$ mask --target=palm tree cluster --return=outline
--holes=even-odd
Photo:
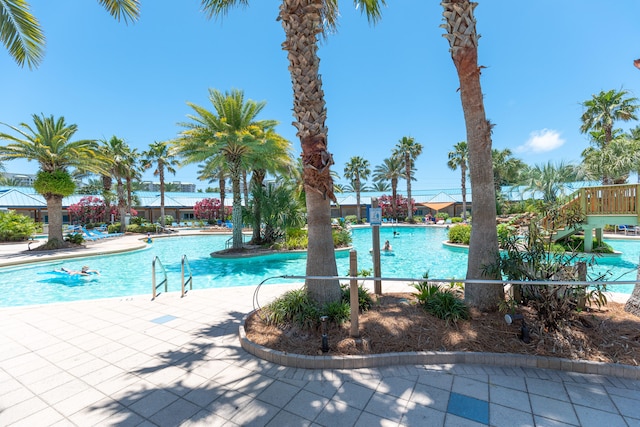
[[[413,200],[411,196],[411,180],[415,181],[414,175],[416,171],[415,164],[416,159],[422,152],[422,145],[413,138],[405,136],[401,138],[393,149],[390,157],[384,159],[382,164],[375,167],[373,173],[374,187],[366,187],[366,182],[371,173],[369,161],[359,156],[352,157],[344,167],[344,178],[348,179],[350,183],[347,187],[337,187],[342,191],[352,191],[356,193],[356,200],[357,218],[360,222],[360,198],[361,192],[370,190],[384,192],[390,189],[392,193],[392,218],[398,218],[397,193],[398,179],[405,179],[407,184],[407,218],[409,222],[413,222]]]
[[[309,240],[306,275],[311,276],[338,276],[331,232],[330,201],[335,200],[332,167],[333,159],[328,147],[325,101],[319,69],[318,40],[336,29],[339,13],[337,0],[281,0],[278,18],[286,35],[282,47],[287,53],[292,84],[294,124],[302,149],[300,182],[304,186]],[[162,183],[165,169],[170,172],[176,155],[185,161],[202,163],[202,178],[218,179],[223,193],[225,175],[231,177],[233,197],[234,248],[241,246],[241,220],[240,184],[250,170],[254,189],[262,184],[265,175],[288,166],[288,144],[274,132],[275,122],[255,119],[264,105],[251,101],[244,103],[240,92],[222,93],[212,92],[210,98],[215,112],[190,104],[194,111],[179,137],[171,143],[159,143],[144,154],[147,168],[154,161]],[[491,147],[492,124],[486,119],[478,62],[478,38],[474,10],[478,3],[467,0],[443,0],[443,27],[460,83],[459,91],[465,119],[467,135],[465,159],[458,152],[449,158],[449,167],[461,169],[465,186],[465,169],[469,170],[475,213],[469,255],[467,279],[489,278],[482,268],[494,259],[498,249],[495,226],[496,204],[496,189],[511,172],[512,164],[505,164],[507,171],[490,168],[494,155],[509,157],[510,153],[493,151]],[[43,117],[36,119],[43,123],[43,129],[34,130],[25,124],[13,129],[24,138],[5,135],[5,139],[15,141],[0,152],[6,160],[18,156],[39,161],[44,176],[39,178],[38,187],[55,209],[63,196],[74,189],[67,168],[76,168],[78,172],[94,170],[104,176],[105,194],[110,191],[108,175],[116,177],[118,208],[121,214],[126,211],[127,202],[122,203],[122,179],[128,182],[136,175],[129,159],[136,154],[115,136],[100,150],[92,148],[96,141],[68,142],[76,127],[56,124],[52,116],[48,121]],[[613,121],[635,119],[635,100],[606,93],[611,100],[611,109],[606,113],[601,105],[585,103],[583,132],[590,132],[596,147],[584,153],[588,173],[602,175],[603,182],[610,183],[622,178],[625,170],[637,168],[637,161],[611,169],[603,167],[631,146],[616,142],[617,133],[612,125]],[[18,64],[36,67],[42,58],[44,36],[37,21],[31,14],[26,0],[0,1],[0,39]],[[411,189],[416,158],[422,153],[422,146],[409,137],[403,137],[393,151],[392,156],[374,169],[374,180],[390,182],[394,201],[398,177],[406,180],[408,219],[413,220]],[[483,309],[492,309],[503,296],[501,286],[479,286],[469,284],[465,296],[469,303]],[[338,280],[309,279],[306,283],[310,296],[321,304],[339,300],[341,295]],[[98,0],[111,15],[126,22],[138,20],[139,0]],[[210,18],[225,15],[232,7],[248,5],[249,0],[201,0],[203,12]],[[345,168],[345,173],[358,195],[370,172],[368,164],[358,159]],[[354,4],[374,23],[379,20],[386,0],[354,0]],[[42,147],[78,151],[72,160],[54,162]],[[541,167],[536,182],[543,182],[548,172]],[[261,218],[261,207],[254,204],[254,217]],[[106,156],[110,158],[85,164],[86,160]],[[56,221],[54,237],[61,238]],[[249,190],[245,183],[245,200]]]

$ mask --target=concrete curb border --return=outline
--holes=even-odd
[[[261,359],[284,366],[308,369],[351,369],[381,367],[395,365],[426,365],[469,364],[493,366],[548,369],[585,374],[591,374],[616,377],[636,380],[640,380],[640,367],[610,363],[596,362],[581,360],[570,360],[560,358],[503,353],[453,352],[437,352],[433,351],[415,352],[389,353],[366,355],[344,356],[311,356],[287,353],[271,349],[255,343],[247,338],[244,326],[247,319],[253,312],[244,317],[239,328],[240,345],[247,352]]]

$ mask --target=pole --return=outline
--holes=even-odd
[[[350,319],[351,321],[350,336],[354,338],[359,337],[359,320],[358,316],[359,312],[359,300],[357,279],[350,279]],[[351,249],[349,253],[350,257],[350,277],[357,277],[357,252],[355,249]]]
[[[373,263],[374,277],[381,277],[380,252],[380,225],[372,225],[372,249]],[[374,292],[377,296],[382,294],[381,285],[381,281],[379,279],[374,281]],[[378,208],[378,197],[371,197],[372,208]]]

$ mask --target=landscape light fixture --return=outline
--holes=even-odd
[[[504,317],[505,321],[508,325],[512,324],[514,320],[521,320],[521,329],[519,337],[523,342],[528,344],[531,340],[529,330],[525,322],[523,314],[506,314]]]
[[[327,353],[329,350],[328,339],[327,324],[328,316],[321,316],[320,318],[322,326],[322,339],[321,348],[323,353]]]

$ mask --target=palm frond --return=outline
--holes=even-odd
[[[0,0],[0,42],[5,45],[13,59],[22,67],[26,63],[30,69],[36,68],[40,63],[44,55],[45,37],[36,18],[31,14],[28,3],[24,0]]]

